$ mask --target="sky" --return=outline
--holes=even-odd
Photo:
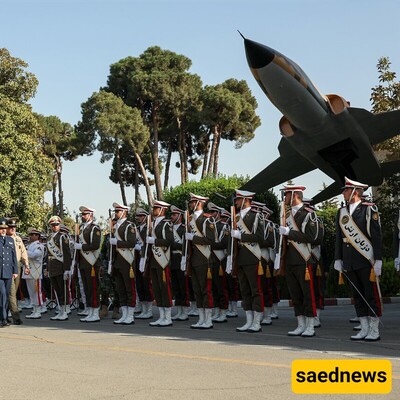
[[[63,121],[74,125],[81,119],[81,104],[106,83],[110,65],[127,56],[139,57],[148,47],[156,45],[186,56],[193,60],[190,72],[198,74],[205,85],[215,85],[231,78],[246,80],[258,103],[257,113],[261,119],[261,126],[256,130],[254,139],[236,151],[232,142],[221,142],[219,172],[226,175],[255,175],[278,157],[277,145],[280,139],[278,124],[281,115],[264,95],[252,76],[246,61],[243,42],[237,31],[239,30],[248,38],[274,48],[296,62],[306,73],[322,93],[336,93],[349,100],[352,106],[370,110],[371,88],[378,84],[377,61],[382,56],[390,57],[392,71],[400,70],[400,30],[398,22],[400,3],[396,0],[338,0],[332,1],[310,0],[112,0],[0,0],[1,19],[0,28],[0,46],[9,50],[12,56],[20,58],[29,64],[28,70],[36,75],[39,81],[38,91],[31,103],[34,111],[44,115],[56,115]],[[113,202],[121,202],[119,187],[109,180],[110,163],[101,164],[99,153],[89,157],[81,157],[73,162],[65,162],[63,171],[64,201],[71,215],[82,205],[97,209],[96,216],[106,216]],[[321,172],[315,171],[294,179],[294,183],[306,186],[305,196],[311,197],[321,190],[323,183],[329,184],[333,181]],[[172,166],[170,182],[172,186],[179,185],[179,171]],[[133,188],[127,188],[128,202],[133,202]],[[46,201],[51,202],[50,192],[45,195]],[[200,176],[190,176],[196,181]]]

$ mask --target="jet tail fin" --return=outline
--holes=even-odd
[[[394,160],[396,161],[392,161],[384,162],[380,164],[382,172],[382,176],[385,178],[391,177],[393,175],[400,172],[400,160]]]
[[[400,110],[393,111],[377,114],[373,114],[364,109],[354,108],[348,108],[348,110],[351,115],[361,126],[367,134],[371,144],[374,145],[382,142],[395,136],[400,134]]]

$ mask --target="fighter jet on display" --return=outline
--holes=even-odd
[[[375,115],[364,109],[354,108],[341,96],[321,94],[304,72],[297,64],[282,54],[266,46],[244,38],[247,60],[253,75],[268,98],[283,115],[279,123],[282,138],[278,146],[279,157],[242,187],[246,190],[261,192],[313,170],[318,169],[336,181],[313,198],[314,205],[339,194],[344,182],[344,176],[374,186],[380,185],[384,178],[400,171],[400,160],[390,162],[380,163],[375,156],[372,146],[400,134],[400,110]]]

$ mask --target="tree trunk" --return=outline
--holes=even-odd
[[[208,137],[205,150],[203,160],[203,164],[201,178],[202,179],[206,177],[207,170],[207,166],[208,156],[210,148],[210,141]]]
[[[139,168],[141,173],[144,180],[146,191],[148,202],[149,207],[151,207],[153,203],[152,192],[151,194],[151,189],[147,175],[145,168],[141,159],[140,155],[134,150],[133,143],[131,143],[132,148],[136,163]]]
[[[165,166],[164,185],[164,191],[168,189],[169,177],[169,173],[171,160],[172,152],[172,140],[170,140],[169,143],[168,147],[168,151],[167,158]]]
[[[219,150],[221,139],[221,135],[219,131],[217,138],[217,142],[215,147],[215,151],[213,169],[212,174],[216,177],[218,173],[219,154]]]
[[[58,214],[57,205],[57,199],[56,195],[57,185],[57,174],[56,169],[53,174],[52,185],[52,213],[53,215],[57,215]]]
[[[135,165],[135,180],[134,184],[135,194],[135,205],[138,205],[139,203],[140,196],[139,191],[139,180],[138,165],[136,160]]]
[[[178,127],[178,151],[180,160],[181,184],[187,183],[188,179],[187,156],[186,151],[186,140],[185,135],[182,128],[181,120],[177,117],[176,120]]]
[[[216,150],[218,141],[219,131],[218,133],[218,128],[219,127],[215,126],[213,128],[213,137],[212,146],[210,154],[210,156],[208,164],[207,175],[210,176],[213,174],[213,169],[215,160]]]
[[[121,174],[120,154],[120,150],[118,142],[116,145],[115,152],[115,163],[117,178],[119,183],[123,205],[127,206],[128,205],[126,197],[125,187]]]
[[[63,220],[64,212],[63,196],[62,181],[62,162],[61,158],[57,155],[55,155],[56,163],[56,169],[58,185],[59,210],[59,214],[58,214]]]
[[[153,165],[155,184],[156,188],[157,200],[163,200],[163,195],[161,181],[161,177],[159,165],[159,155],[158,146],[159,142],[158,137],[158,129],[157,112],[155,109],[153,112],[153,116],[152,120],[153,124],[153,141],[149,140],[149,144],[151,151],[153,161]]]

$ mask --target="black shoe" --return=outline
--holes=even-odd
[[[23,323],[21,319],[15,319],[13,322],[14,325],[22,325]]]
[[[9,326],[10,325],[7,320],[2,320],[2,327]]]

